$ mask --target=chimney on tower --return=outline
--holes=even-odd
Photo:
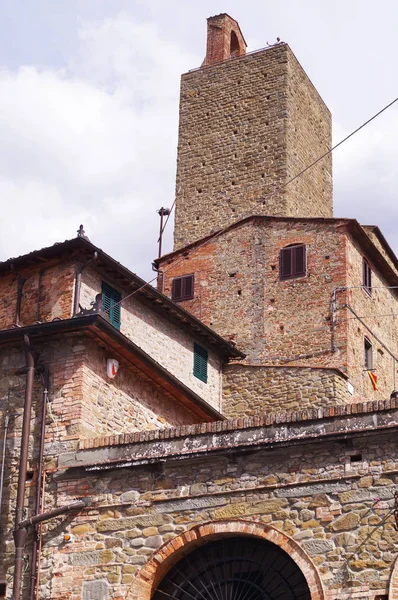
[[[219,15],[214,16],[207,19],[207,47],[206,56],[202,66],[207,66],[216,64],[245,54],[247,45],[241,31],[238,23],[227,14],[224,13]]]

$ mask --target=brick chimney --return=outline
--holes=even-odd
[[[207,21],[207,47],[206,56],[202,66],[207,66],[216,64],[230,59],[234,57],[245,55],[247,45],[241,31],[238,23],[227,14],[223,13],[209,18]]]

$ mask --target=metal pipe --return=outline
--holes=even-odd
[[[26,531],[26,527],[51,519],[55,517],[87,506],[89,503],[83,500],[79,500],[64,506],[58,507],[44,513],[36,515],[24,520],[19,523],[19,529]]]
[[[44,372],[44,384],[40,434],[37,477],[36,482],[35,507],[35,514],[37,515],[41,513],[41,499],[43,472],[44,451],[45,431],[49,382],[49,372],[47,367]],[[34,526],[32,548],[31,568],[30,587],[30,600],[34,600],[35,596],[37,576],[38,549],[39,539],[39,525],[37,522]]]
[[[164,216],[166,216],[170,215],[170,209],[162,207],[157,211],[160,216],[160,224],[159,237],[158,241],[159,245],[158,257],[160,258],[162,254],[162,243],[164,227],[163,226],[163,220]]]
[[[19,413],[13,413],[6,415],[5,419],[4,428],[3,448],[2,455],[2,460],[0,476],[0,518],[2,514],[2,507],[3,491],[4,485],[5,467],[6,445],[9,424],[10,418],[15,416],[19,416]],[[1,527],[1,521],[0,524]]]
[[[39,532],[38,537],[39,535],[38,559],[37,572],[36,589],[35,600],[39,600],[40,573],[41,561],[42,537],[42,522],[39,525]],[[43,513],[44,508],[45,486],[46,478],[46,474],[44,470],[42,480],[41,500],[40,509],[40,513]]]
[[[26,529],[21,529],[19,525],[23,517],[26,483],[30,429],[32,406],[32,396],[35,366],[35,360],[29,337],[25,334],[24,339],[27,367],[24,410],[23,415],[23,419],[20,457],[17,494],[14,536],[15,546],[15,559],[13,589],[13,600],[20,600],[21,594],[23,563],[23,556],[27,534]]]
[[[75,290],[74,297],[73,316],[77,315],[79,311],[79,307],[81,287],[81,275],[84,269],[92,262],[98,260],[98,252],[94,252],[93,256],[81,267],[76,269]]]

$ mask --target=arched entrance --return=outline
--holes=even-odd
[[[186,558],[191,561],[196,550],[204,549],[207,545],[220,540],[227,542],[229,540],[237,543],[248,538],[270,543],[267,549],[277,550],[272,554],[276,562],[279,549],[291,559],[288,563],[293,570],[293,576],[296,568],[304,576],[310,595],[306,598],[313,600],[325,600],[325,595],[323,587],[318,571],[310,558],[297,542],[282,532],[268,525],[256,522],[243,520],[233,520],[231,521],[216,521],[199,524],[171,539],[158,549],[136,575],[126,596],[126,600],[158,600],[158,593],[161,585],[172,572],[174,568],[178,569]],[[251,567],[245,571],[248,581],[255,568],[254,561]],[[252,598],[248,595],[238,600],[259,600],[255,596]],[[168,597],[163,595],[160,600],[174,599],[172,595]],[[184,596],[173,596],[179,600],[185,600]],[[287,576],[288,570],[282,569],[283,573]],[[277,600],[285,600],[283,594]],[[199,594],[198,600],[205,600]],[[275,599],[270,595],[270,600]]]
[[[296,564],[285,551],[269,541],[257,538],[256,537],[228,537],[208,543],[195,549],[175,565],[166,575],[158,586],[153,596],[153,600],[279,600],[311,600],[311,595],[304,575]]]

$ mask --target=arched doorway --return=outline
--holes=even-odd
[[[304,600],[311,600],[311,594],[303,573],[287,552],[271,542],[260,538],[236,536],[211,541],[194,549],[171,568],[158,585],[152,597],[153,600]]]
[[[198,524],[166,542],[155,552],[148,561],[137,573],[131,584],[126,596],[126,600],[157,600],[159,596],[156,597],[161,584],[172,570],[183,562],[186,557],[193,557],[193,552],[205,546],[218,540],[236,540],[236,542],[249,538],[262,541],[269,542],[273,551],[275,546],[290,557],[292,565],[304,575],[309,591],[311,600],[325,600],[325,593],[318,571],[310,558],[298,543],[284,533],[268,525],[252,521],[235,519],[230,521],[214,521]],[[167,596],[160,596],[161,600],[167,600]],[[248,596],[245,600],[257,600],[256,598],[252,599]],[[277,600],[284,600],[283,595]],[[199,595],[199,600],[203,600]]]

